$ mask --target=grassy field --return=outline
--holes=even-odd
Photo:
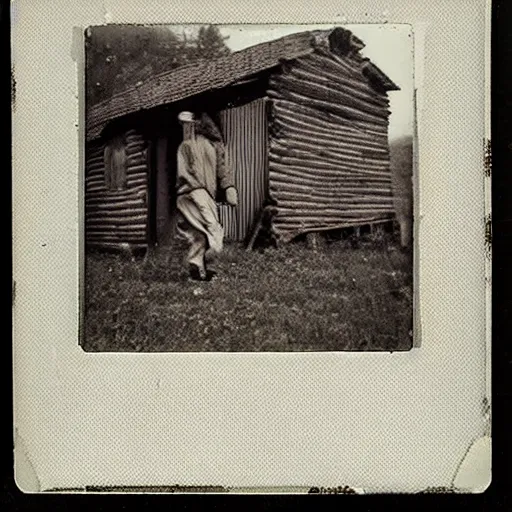
[[[189,282],[182,266],[183,249],[171,251],[161,249],[149,257],[134,260],[120,255],[88,253],[86,264],[86,312],[83,348],[88,351],[315,351],[365,350],[386,351],[408,350],[411,346],[412,310],[412,278],[410,254],[399,249],[392,240],[371,240],[362,238],[355,248],[349,240],[337,240],[315,251],[302,242],[292,243],[281,248],[247,252],[239,245],[228,245],[217,266],[219,277],[214,282]]]

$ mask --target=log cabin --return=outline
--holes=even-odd
[[[348,30],[339,27],[331,30],[302,32],[251,47],[212,61],[201,61],[154,76],[87,109],[85,153],[85,222],[86,246],[100,248],[141,248],[172,243],[174,232],[176,152],[183,137],[176,117],[182,109],[208,113],[220,127],[224,138],[228,163],[234,170],[240,200],[237,208],[218,205],[227,240],[247,242],[263,212],[270,212],[270,230],[277,243],[287,243],[302,234],[388,222],[395,217],[388,142],[389,104],[388,92],[399,90],[397,85],[360,52],[365,44]]]

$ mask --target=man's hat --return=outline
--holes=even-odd
[[[186,111],[182,111],[178,116],[179,121],[182,122],[193,122],[194,120],[194,115],[192,112]]]

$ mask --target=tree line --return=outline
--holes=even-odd
[[[106,25],[88,28],[85,35],[86,87],[86,98],[89,106],[104,100],[115,94],[152,76],[200,60],[208,60],[229,54],[230,50],[226,44],[226,39],[215,25],[202,26],[187,36],[185,32],[181,34],[165,26],[123,25]]]

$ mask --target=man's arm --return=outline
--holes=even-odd
[[[217,162],[217,178],[219,187],[223,192],[227,203],[232,206],[236,206],[238,202],[237,191],[235,187],[234,173],[232,167],[227,165],[225,153],[225,146],[221,143],[215,143]]]

